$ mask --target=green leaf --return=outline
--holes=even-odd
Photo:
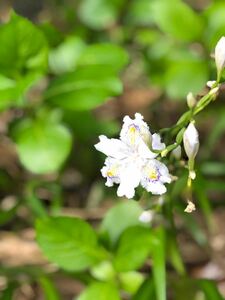
[[[102,261],[97,265],[92,268],[91,271],[92,276],[97,279],[101,281],[111,281],[115,279],[116,274],[111,262],[107,261]]]
[[[76,300],[95,300],[93,299],[100,300],[120,300],[119,292],[115,286],[108,283],[103,283],[97,282],[99,283],[94,283],[89,286]]]
[[[198,286],[203,290],[206,297],[206,300],[224,300],[224,298],[220,293],[216,285],[216,283],[210,280],[204,279],[200,279],[202,280],[198,280]]]
[[[122,84],[120,80],[112,73],[112,71],[102,66],[84,66],[86,67],[81,67],[75,72],[66,74],[59,77],[51,82],[46,92],[45,97],[47,101],[52,103],[65,109],[78,110],[88,110],[94,108],[107,100],[107,98],[120,94],[122,91]]]
[[[54,285],[52,281],[46,276],[42,276],[39,280],[40,285],[44,293],[45,299],[46,300],[60,300],[60,298],[59,294]]]
[[[208,78],[208,70],[207,66],[204,62],[195,60],[187,60],[185,61],[172,62],[170,66],[167,70],[165,76],[166,86],[166,90],[170,98],[176,98],[174,99],[184,98],[191,90],[194,94],[198,92],[204,87],[206,82]],[[195,74],[195,76],[192,75]]]
[[[109,27],[113,25],[116,21],[119,11],[120,6],[123,5],[124,1],[118,0],[113,0],[109,1],[105,0],[83,0],[80,5],[79,8],[78,13],[81,20],[87,25],[94,29],[104,29]]]
[[[225,35],[225,5],[224,1],[213,1],[215,2],[208,6],[204,12],[204,16],[206,17],[207,21],[205,31],[206,35],[207,33],[207,38],[204,39],[204,41],[208,46],[210,51],[213,51],[213,49],[220,38]]]
[[[99,247],[97,243],[97,237],[94,231],[89,224],[82,220],[77,218],[63,217],[49,217],[51,218],[38,220],[36,227],[37,240],[39,245],[43,252],[49,260],[57,264],[64,269],[72,271],[81,271],[95,264],[105,256],[105,255]]]
[[[160,228],[155,231],[155,243],[153,246],[151,251],[153,263],[153,269],[152,269],[155,287],[156,292],[157,300],[166,300],[166,271],[165,250],[165,244],[164,246],[165,241],[164,234],[163,230]]]
[[[48,50],[47,43],[44,36],[40,30],[28,20],[13,13],[10,22],[1,26],[0,29],[0,43],[5,46],[0,48],[0,66],[1,72],[7,75],[13,76],[17,76],[18,72],[23,73],[29,70],[36,71],[40,72],[46,69],[47,65],[47,58]]]
[[[167,33],[173,37],[180,40],[185,41],[192,41],[197,39],[201,37],[204,27],[203,21],[202,21],[201,17],[196,14],[188,5],[179,0],[173,0],[169,1],[165,0],[159,0],[154,2],[153,7],[153,11],[154,19],[156,23],[163,32]]]
[[[142,285],[141,285],[139,289],[132,299],[133,300],[145,300],[156,299],[155,292],[154,283],[152,279],[153,278],[147,278]]]
[[[85,48],[85,44],[84,43],[80,38],[74,36],[70,36],[72,37],[69,37],[62,43],[56,48],[51,51],[49,57],[49,64],[51,71],[57,74],[68,72],[74,70],[77,64],[78,59]]]
[[[119,279],[121,284],[122,289],[123,289],[129,293],[133,294],[136,293],[139,288],[142,284],[144,280],[144,276],[139,272],[131,271],[130,272],[126,272],[118,274]]]
[[[119,240],[115,255],[114,262],[115,269],[120,272],[125,271],[131,271],[137,269],[143,265],[150,251],[153,241],[154,237],[151,233],[150,229],[145,227],[135,226],[136,227],[131,227],[124,231]]]
[[[78,64],[82,66],[93,65],[100,65],[115,71],[120,71],[128,62],[128,55],[126,51],[122,48],[114,44],[107,43],[103,43],[101,44],[95,44],[88,47],[84,50],[78,61]]]
[[[130,4],[130,6],[126,16],[126,20],[129,24],[136,25],[148,25],[152,24],[154,19],[152,6],[153,2],[154,1],[148,0],[141,0],[135,1],[137,0],[132,0]],[[149,32],[149,27],[148,30]]]
[[[5,109],[11,106],[15,106],[14,107],[23,105],[25,101],[24,96],[31,86],[33,86],[40,77],[40,74],[30,73],[17,80],[9,79],[11,78],[0,75],[0,111]]]
[[[69,154],[71,148],[72,142],[72,138],[70,133],[66,127],[61,124],[55,123],[47,119],[38,119],[36,120],[24,119],[18,126],[15,139],[18,153],[21,163],[31,172],[39,174],[53,172],[57,171],[62,165]]]
[[[103,233],[107,233],[109,236],[112,243],[115,244],[122,232],[126,229],[131,226],[138,225],[140,225],[139,217],[142,211],[142,209],[138,203],[134,201],[130,200],[130,201],[123,202],[118,204],[110,209],[107,213],[102,223],[101,229]]]

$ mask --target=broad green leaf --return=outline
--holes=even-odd
[[[204,62],[191,60],[184,61],[172,62],[170,66],[166,71],[165,78],[166,90],[170,98],[175,99],[184,98],[191,90],[194,94],[200,91],[204,87],[206,82],[208,78],[208,70],[207,66]]]
[[[122,92],[122,84],[120,80],[108,69],[102,66],[86,66],[78,68],[75,72],[66,74],[59,77],[52,81],[46,92],[45,97],[46,101],[50,102],[55,105],[59,106],[65,109],[78,110],[88,110],[96,107],[100,105],[106,101],[109,97],[117,95]]]
[[[205,36],[208,38],[204,38],[204,42],[208,45],[210,51],[213,51],[213,49],[220,38],[225,35],[225,5],[224,1],[218,1],[217,3],[215,2],[208,6],[204,12],[204,16],[206,17],[207,21],[205,31]]]
[[[51,51],[49,57],[49,64],[51,71],[55,73],[56,74],[72,71],[75,69],[78,59],[83,51],[84,51],[85,45],[83,41],[79,38],[74,36],[70,36],[72,37],[69,37],[62,43],[56,48]]]
[[[130,200],[131,201],[122,202],[111,208],[107,213],[102,223],[101,229],[104,233],[108,234],[110,239],[113,244],[117,241],[122,232],[129,227],[132,226],[141,224],[139,220],[139,217],[142,211],[142,209],[138,203],[134,201]]]
[[[22,106],[25,102],[25,95],[29,88],[33,86],[37,81],[40,77],[40,75],[36,73],[30,73],[25,76],[16,80],[11,79],[2,75],[0,75],[0,111],[12,106],[13,107]]]
[[[124,231],[119,240],[116,251],[114,261],[114,265],[116,270],[122,272],[127,271],[131,271],[140,268],[144,263],[149,253],[153,243],[154,236],[151,232],[149,228],[138,226],[134,226],[136,227],[131,227]]]
[[[30,70],[39,72],[45,70],[47,66],[47,58],[48,50],[47,43],[44,36],[40,30],[28,20],[13,13],[10,22],[1,26],[0,29],[0,43],[5,46],[0,48],[0,66],[1,72],[7,75],[13,76],[13,77],[18,75],[18,72],[24,73]]]
[[[82,66],[93,65],[100,65],[115,71],[120,71],[128,62],[128,55],[126,51],[122,48],[117,45],[108,43],[103,43],[101,44],[95,44],[88,47],[83,51],[78,61],[78,64]]]
[[[116,287],[113,285],[109,283],[104,283],[96,282],[98,283],[93,283],[85,290],[81,294],[76,300],[95,300],[93,299],[100,300],[121,300],[119,293]]]
[[[139,272],[133,271],[129,271],[131,272],[127,272],[121,273],[118,275],[120,280],[122,289],[123,289],[129,293],[133,294],[136,293],[142,284],[144,280],[144,275]]]
[[[113,0],[109,1],[105,0],[83,0],[80,4],[78,11],[78,14],[81,20],[87,25],[94,29],[104,29],[109,27],[113,25],[116,21],[119,11],[120,6],[125,2],[122,0]]]
[[[188,5],[183,2],[179,0],[173,0],[169,1],[165,0],[154,1],[153,7],[153,11],[154,19],[156,23],[163,32],[167,33],[173,37],[180,40],[185,41],[192,41],[197,39],[201,37],[204,27],[203,21],[200,16],[195,13]]]
[[[43,252],[49,260],[57,264],[64,269],[72,271],[81,271],[97,263],[104,255],[97,243],[97,237],[94,231],[89,224],[82,220],[77,218],[63,217],[52,217],[38,220],[36,227],[37,240],[39,245]]]
[[[24,119],[18,126],[15,139],[19,158],[22,164],[30,171],[38,174],[54,172],[58,170],[62,165],[68,156],[71,149],[72,142],[72,138],[70,133],[64,125],[52,122],[48,120],[40,119],[34,120],[28,119]]]
[[[137,0],[132,0],[126,16],[125,19],[129,24],[136,25],[149,25],[153,23],[154,18],[152,8],[153,1],[149,0],[141,0],[135,1]]]

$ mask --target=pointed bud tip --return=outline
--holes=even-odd
[[[217,78],[219,82],[221,75],[221,74],[225,66],[225,38],[224,36],[220,38],[220,39],[217,43],[215,49],[215,61],[217,69]]]

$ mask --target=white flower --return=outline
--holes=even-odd
[[[143,211],[139,217],[139,221],[143,223],[149,223],[153,220],[154,214],[154,212],[152,211]]]
[[[158,155],[149,149],[158,150],[165,149],[165,144],[161,143],[160,135],[156,134],[151,135],[148,125],[143,121],[143,117],[136,112],[134,121],[127,116],[124,119],[124,123],[120,135],[120,139],[109,139],[105,136],[100,136],[100,142],[94,146],[95,148],[106,155],[105,165],[101,170],[103,177],[106,177],[106,186],[113,186],[114,183],[119,185],[117,192],[117,195],[121,197],[124,196],[131,199],[135,193],[135,188],[144,180],[145,168],[151,161],[156,162],[164,166],[168,173],[167,167],[155,160]],[[158,194],[162,194],[162,187],[160,191],[154,189],[153,193]],[[169,182],[167,181],[159,181],[162,182]],[[159,178],[161,178],[160,174]]]
[[[161,195],[165,193],[167,189],[166,188],[164,184],[165,183],[169,183],[171,182],[171,178],[169,174],[169,172],[166,166],[162,163],[155,159],[152,159],[147,162],[143,169],[141,181],[141,185],[148,191],[156,195]]]
[[[221,37],[217,44],[215,48],[215,60],[218,74],[218,78],[220,78],[222,72],[225,66],[225,37]]]
[[[194,159],[198,151],[199,147],[199,137],[198,132],[195,127],[193,123],[190,123],[184,133],[183,138],[183,142],[185,151],[189,159],[192,160]]]

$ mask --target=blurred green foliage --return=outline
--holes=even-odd
[[[0,208],[0,223],[7,230],[16,231],[27,226],[36,227],[37,241],[45,256],[59,268],[61,273],[83,283],[86,287],[76,300],[117,300],[121,299],[144,300],[154,299],[167,300],[166,291],[172,292],[172,299],[223,300],[214,282],[210,280],[189,278],[177,244],[178,230],[174,221],[174,216],[181,218],[185,229],[202,250],[207,246],[207,237],[195,217],[183,213],[187,173],[169,157],[178,180],[172,185],[163,204],[157,205],[148,195],[150,209],[154,209],[159,215],[155,225],[150,228],[138,220],[142,207],[134,201],[120,203],[110,208],[97,229],[84,220],[64,216],[63,208],[70,207],[67,195],[73,189],[72,199],[76,198],[80,191],[89,199],[80,205],[87,212],[90,205],[97,206],[102,204],[102,200],[113,196],[96,180],[102,160],[92,147],[99,134],[117,135],[119,127],[115,116],[123,115],[122,104],[117,106],[122,109],[117,115],[105,110],[108,101],[126,93],[126,88],[140,87],[159,90],[155,106],[147,107],[147,111],[159,112],[162,98],[169,100],[166,105],[176,105],[171,101],[180,101],[179,107],[183,105],[188,92],[198,93],[204,88],[207,80],[215,78],[215,67],[210,58],[216,43],[225,32],[225,1],[213,1],[200,7],[192,0],[193,8],[187,1],[168,0],[95,0],[63,1],[46,1],[43,9],[48,17],[38,16],[36,23],[11,10],[9,21],[0,26],[0,110],[2,114],[12,114],[6,132],[1,133],[15,146],[18,160],[13,171],[2,169],[0,175],[1,196],[16,195],[16,202],[7,209]],[[193,187],[193,192],[208,228],[213,229],[212,214],[213,206],[210,202],[210,195],[216,191],[224,193],[224,163],[213,153],[216,143],[221,140],[225,130],[224,109],[217,103],[198,120],[205,126],[204,118],[213,123],[213,130],[204,134],[202,139],[203,149],[199,156],[198,175]],[[1,299],[13,299],[13,294],[21,284],[21,275],[26,274],[27,282],[38,283],[46,299],[53,300],[63,299],[51,275],[44,269],[34,266],[25,266],[20,268],[6,267],[0,267],[0,274],[7,278],[6,288],[1,292]],[[153,126],[171,126],[164,123],[174,121],[160,114]],[[25,207],[28,211],[28,217],[21,220],[17,211]],[[50,202],[43,201],[39,188],[46,189]],[[65,182],[66,172],[71,169],[77,171],[68,175],[69,179]],[[70,187],[70,177],[75,180]],[[17,168],[21,175],[15,175]],[[172,275],[167,265],[173,269]]]

